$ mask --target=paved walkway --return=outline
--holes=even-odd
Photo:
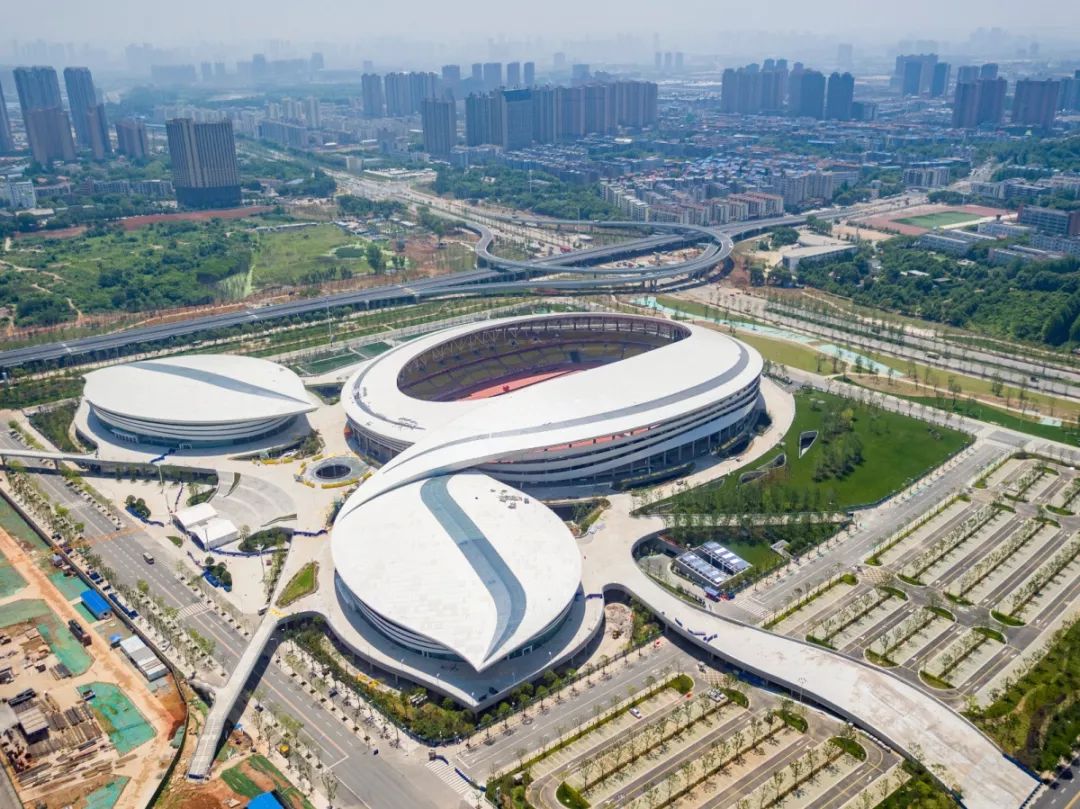
[[[259,626],[248,642],[226,685],[216,693],[213,705],[201,730],[195,750],[189,763],[188,777],[194,779],[204,779],[209,776],[219,742],[228,717],[265,647],[279,624],[280,619],[275,609],[267,612]]]

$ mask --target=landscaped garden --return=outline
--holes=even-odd
[[[646,508],[652,511],[692,514],[736,514],[844,510],[878,501],[906,487],[968,445],[972,439],[965,433],[932,425],[903,414],[886,411],[874,405],[815,390],[795,394],[796,415],[784,441],[772,452],[732,473],[716,484],[693,489]],[[800,458],[800,435],[816,431],[818,437]]]
[[[303,597],[315,592],[317,585],[318,564],[314,562],[309,562],[299,569],[287,583],[280,593],[276,603],[278,607],[286,607]]]
[[[1056,634],[1050,651],[1019,678],[1008,680],[998,697],[986,708],[968,713],[971,719],[998,742],[1009,753],[1031,768],[1042,771],[1052,769],[1061,758],[1070,756],[1080,730],[1080,623],[1074,623],[1071,627]]]

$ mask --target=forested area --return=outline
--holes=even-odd
[[[1080,260],[1072,257],[1052,261],[994,267],[980,258],[980,248],[975,249],[971,260],[963,260],[914,247],[913,239],[897,238],[880,245],[881,272],[872,272],[870,249],[865,247],[855,254],[799,268],[799,280],[806,285],[853,298],[856,302],[954,326],[970,328],[998,336],[1056,345],[1080,342]]]
[[[156,224],[133,233],[111,228],[73,240],[20,242],[18,250],[3,257],[21,270],[0,273],[0,305],[13,307],[16,325],[48,325],[76,318],[75,307],[84,312],[119,310],[136,311],[211,303],[220,295],[216,285],[227,277],[248,272],[252,257],[251,236],[234,224],[181,222]]]
[[[441,165],[432,189],[438,194],[468,200],[485,200],[551,217],[570,219],[587,219],[604,220],[618,218],[618,211],[602,198],[594,185],[573,185],[541,172],[529,172],[485,165],[482,169],[460,169]]]

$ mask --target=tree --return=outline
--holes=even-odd
[[[374,243],[369,243],[366,248],[365,252],[365,256],[369,265],[374,273],[378,274],[384,271],[386,265],[384,256],[380,247]]]
[[[338,790],[338,779],[331,769],[325,768],[322,774],[322,780],[324,789],[327,799],[328,805],[332,807]]]

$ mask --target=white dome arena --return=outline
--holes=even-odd
[[[573,537],[558,516],[541,503],[505,486],[493,486],[492,478],[475,472],[432,477],[394,490],[347,511],[336,522],[332,542],[339,592],[372,623],[399,643],[433,656],[463,659],[479,672],[517,650],[524,650],[558,625],[579,590],[582,563]]]
[[[248,442],[288,427],[295,418],[317,408],[297,375],[283,366],[262,359],[232,355],[191,355],[141,361],[105,368],[87,373],[84,395],[91,412],[111,433],[126,441],[178,447],[217,446]]]
[[[598,491],[627,480],[677,470],[701,455],[723,451],[749,433],[760,411],[761,357],[754,349],[717,331],[656,318],[574,313],[482,321],[445,330],[404,344],[369,362],[346,383],[342,397],[351,430],[362,451],[386,463],[343,504],[333,527],[332,548],[340,600],[398,643],[421,654],[465,660],[478,671],[508,656],[532,648],[557,629],[577,593],[581,563],[575,543],[557,516],[534,498],[539,491]]]

